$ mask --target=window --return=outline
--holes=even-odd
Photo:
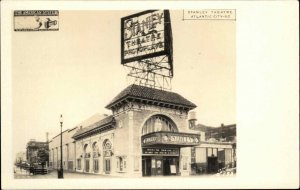
[[[94,173],[97,173],[99,170],[99,157],[100,155],[99,150],[98,143],[94,142],[96,143],[93,143],[92,150],[93,148],[93,169]]]
[[[90,151],[91,151],[88,144],[85,144],[84,147],[84,170],[85,172],[89,172],[90,168],[90,158],[91,154]]]
[[[161,115],[154,115],[146,121],[143,127],[142,132],[143,135],[154,132],[163,131],[178,132],[178,130],[174,122],[169,118],[165,116]]]
[[[212,148],[209,148],[207,149],[208,153],[207,151],[207,156],[210,157],[212,156]]]
[[[105,167],[105,172],[108,173],[110,173],[110,159],[105,159],[105,165],[104,169]]]
[[[117,167],[119,171],[124,171],[126,168],[126,159],[123,157],[118,157],[117,162]]]
[[[225,151],[225,163],[226,165],[231,163],[232,161],[232,149],[230,149],[226,148]]]
[[[196,163],[206,163],[207,161],[206,148],[197,148],[195,149],[196,157]]]
[[[80,170],[81,170],[81,159],[77,159],[77,169]]]
[[[68,170],[73,170],[73,161],[68,161]]]
[[[218,154],[217,148],[214,148],[213,151],[213,155],[215,158]]]
[[[90,166],[90,159],[85,159],[85,172],[89,172]]]
[[[207,152],[208,150],[207,155],[209,157],[217,157],[218,155],[218,153],[217,148],[207,148]]]
[[[123,171],[123,160],[121,156],[120,159],[120,171]]]
[[[100,154],[99,155],[99,150],[98,143],[95,142],[92,147],[93,149],[93,158],[98,158]]]
[[[69,144],[66,144],[66,149],[67,155],[66,159],[67,158],[68,161],[69,159]]]
[[[93,168],[93,169],[96,174],[99,170],[99,164],[98,159],[94,159]]]
[[[110,173],[111,168],[110,164],[110,160],[112,155],[112,146],[111,142],[107,139],[106,139],[103,144],[103,155],[105,159],[104,160],[104,169],[105,173]]]

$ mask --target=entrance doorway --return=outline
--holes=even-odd
[[[163,160],[163,171],[164,175],[176,175],[178,173],[179,165],[179,159],[175,157],[164,157]]]
[[[151,176],[151,157],[143,157],[142,160],[142,168],[143,176]]]
[[[207,172],[210,173],[217,173],[218,171],[218,162],[217,157],[208,157],[207,160],[208,167],[207,168]]]
[[[142,172],[143,176],[160,176],[177,175],[179,171],[179,157],[169,156],[143,156],[142,159]]]

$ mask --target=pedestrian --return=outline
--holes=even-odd
[[[30,168],[30,173],[33,175],[35,175],[35,169],[33,165],[31,165]]]

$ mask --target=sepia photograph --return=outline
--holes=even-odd
[[[99,11],[19,10],[14,11],[14,30],[12,36],[12,65],[13,117],[14,138],[19,140],[14,142],[16,157],[14,171],[14,178],[54,178],[125,177],[227,175],[234,176],[236,172],[236,161],[235,78],[235,10],[187,10]]]
[[[299,186],[299,153],[299,126],[295,120],[299,116],[297,88],[298,67],[296,50],[300,48],[295,43],[297,30],[290,26],[296,19],[280,28],[268,20],[273,17],[262,14],[266,9],[273,16],[281,3],[265,4],[259,9],[259,3],[251,4],[252,10],[236,2],[225,4],[214,2],[180,2],[167,1],[160,4],[150,1],[143,5],[140,1],[124,2],[67,2],[42,4],[38,1],[28,4],[4,1],[1,5],[1,39],[6,39],[1,42],[1,132],[1,152],[2,178],[5,182],[5,189],[59,189],[78,188],[84,189],[139,188],[188,188],[282,188]],[[277,22],[281,23],[300,14],[292,6],[291,0],[281,12]],[[278,50],[270,41],[277,39],[277,34],[292,34],[280,41],[281,46]],[[252,16],[256,11],[260,17]],[[276,33],[268,32],[272,27]]]

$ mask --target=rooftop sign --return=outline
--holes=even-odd
[[[135,14],[125,17],[121,18],[121,63],[124,64],[135,61],[140,61],[144,59],[149,58],[165,55],[169,56],[171,62],[172,44],[171,27],[170,20],[169,11],[165,10],[149,10]]]

